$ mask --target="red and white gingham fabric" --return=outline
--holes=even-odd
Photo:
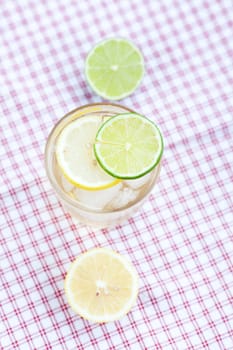
[[[0,238],[1,256],[1,345],[4,350],[49,350],[174,349],[180,350],[203,349],[233,349],[233,137],[233,0],[104,1],[9,0],[1,1],[0,10],[1,196],[1,234]],[[69,111],[80,105],[101,101],[88,87],[84,75],[84,59],[94,44],[108,36],[118,36],[130,39],[140,48],[145,58],[146,72],[143,82],[133,95],[120,102],[153,119],[161,126],[165,139],[165,156],[160,181],[141,210],[122,225],[110,230],[96,230],[80,226],[62,209],[46,177],[43,162],[43,155],[46,139],[54,123]],[[140,275],[140,291],[137,303],[130,313],[120,321],[103,325],[92,324],[81,319],[71,311],[64,296],[63,281],[70,262],[80,253],[95,246],[107,246],[129,257]]]

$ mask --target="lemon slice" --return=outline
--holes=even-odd
[[[69,303],[72,309],[82,317],[93,322],[102,323],[114,321],[127,314],[135,302],[138,294],[138,276],[136,270],[128,260],[123,256],[113,251],[106,248],[96,248],[88,251],[79,256],[72,264],[65,278],[65,292]]]
[[[112,117],[102,124],[97,134],[94,146],[94,151],[97,159],[102,168],[108,173],[114,177],[122,179],[134,179],[139,178],[148,173],[159,163],[163,153],[163,139],[159,129],[151,120],[141,115],[134,113],[127,113],[118,115]]]
[[[111,187],[118,183],[120,181],[108,174],[100,167],[96,161],[93,150],[93,145],[97,131],[102,123],[102,116],[88,115],[90,116],[80,117],[74,120],[63,129],[58,137],[55,151],[58,164],[63,174],[67,179],[71,183],[78,187],[89,190],[98,190]]]
[[[87,80],[94,91],[99,95],[107,99],[114,100],[119,100],[131,94],[139,85],[144,74],[144,63],[143,56],[135,45],[128,40],[116,38],[110,38],[112,39],[107,39],[95,46],[88,55],[85,64],[85,71]]]

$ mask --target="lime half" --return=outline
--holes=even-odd
[[[143,56],[135,45],[124,39],[118,39],[114,38],[105,40],[94,47],[87,57],[85,65],[85,71],[87,80],[93,90],[99,95],[107,99],[114,100],[121,99],[131,94],[139,85],[144,74],[144,63]]]
[[[151,120],[141,115],[134,113],[128,113],[115,116],[112,117],[102,124],[97,134],[94,146],[95,155],[100,165],[106,172],[114,177],[121,179],[133,179],[141,177],[152,170],[159,162],[162,156],[163,150],[163,139],[159,129]]]

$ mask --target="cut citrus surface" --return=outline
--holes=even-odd
[[[127,40],[123,39],[114,38],[112,39],[107,39],[95,46],[87,57],[85,64],[85,71],[87,80],[94,91],[99,95],[107,99],[114,100],[121,99],[129,95],[137,88],[141,81],[144,74],[144,63],[143,56],[135,45]]]
[[[132,264],[123,256],[107,248],[96,248],[88,251],[79,256],[72,264],[65,278],[65,292],[69,303],[72,309],[82,317],[90,321],[100,323],[115,321],[128,313],[135,302],[138,294],[138,276],[136,271]]]
[[[94,152],[99,163],[106,172],[117,178],[124,179],[133,179],[141,177],[151,171],[159,162],[162,156],[163,150],[163,139],[159,129],[152,121],[145,117],[135,113],[127,113],[114,116],[112,117],[102,124],[97,134],[94,146]]]
[[[108,174],[97,164],[93,150],[93,145],[97,131],[102,122],[102,117],[91,115],[89,116],[81,117],[74,120],[63,129],[58,137],[56,148],[56,158],[63,174],[67,179],[71,183],[78,187],[90,190],[97,190],[107,188],[113,186],[120,181]]]

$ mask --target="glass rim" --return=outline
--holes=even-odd
[[[144,200],[149,194],[153,188],[160,173],[161,167],[162,157],[156,166],[152,171],[157,167],[159,167],[157,171],[151,181],[147,189],[143,195],[137,201],[120,208],[113,209],[108,211],[102,211],[99,209],[89,208],[78,201],[68,196],[55,179],[55,175],[51,170],[52,168],[49,164],[51,160],[51,152],[53,148],[53,138],[56,131],[59,126],[67,119],[75,113],[80,110],[85,109],[89,107],[102,106],[110,106],[123,109],[129,112],[135,113],[135,111],[129,108],[119,104],[107,102],[97,102],[99,103],[94,103],[83,105],[72,110],[67,113],[55,123],[48,136],[45,147],[44,158],[45,167],[47,176],[52,187],[56,193],[59,199],[65,202],[74,208],[77,208],[85,212],[90,213],[105,215],[116,212],[123,212],[126,210],[137,206],[144,201]],[[90,112],[90,111],[86,113],[94,113],[98,111]],[[92,191],[98,193],[98,190],[94,190]],[[85,117],[85,113],[84,115],[79,117]]]

